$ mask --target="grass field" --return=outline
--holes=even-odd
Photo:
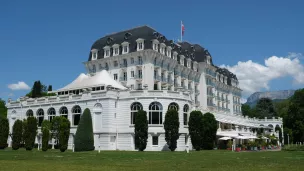
[[[46,152],[38,151],[26,151],[22,149],[15,151],[8,149],[0,151],[0,171],[14,171],[37,170],[42,171],[47,170],[58,171],[60,170],[65,171],[74,170],[72,171],[87,170],[150,170],[157,171],[164,170],[168,171],[175,170],[196,170],[194,171],[203,170],[226,170],[238,170],[243,171],[252,170],[256,171],[267,170],[286,171],[296,170],[299,171],[304,170],[304,152],[298,152],[294,151],[290,152],[285,151],[277,152],[241,152],[241,153],[226,151],[209,151],[191,152],[188,154],[184,152],[136,152],[114,151],[102,151],[99,155],[97,151],[90,152],[74,153],[70,151],[62,153],[56,150],[51,150]]]

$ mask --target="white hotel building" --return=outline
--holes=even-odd
[[[183,151],[189,145],[191,150],[191,142],[189,138],[187,122],[191,111],[200,109],[203,113],[210,112],[214,114],[219,125],[217,134],[219,137],[226,136],[235,137],[242,136],[250,138],[257,136],[251,129],[262,127],[272,128],[269,133],[273,132],[276,125],[282,127],[282,118],[274,119],[259,119],[243,117],[241,113],[241,91],[236,75],[223,68],[219,68],[213,64],[211,55],[208,51],[199,45],[186,42],[175,43],[147,25],[104,36],[99,39],[92,45],[88,60],[84,63],[87,73],[81,75],[70,84],[56,91],[57,96],[45,97],[34,99],[26,97],[21,97],[15,101],[9,100],[7,106],[11,132],[14,121],[18,119],[22,120],[29,116],[37,116],[39,127],[43,120],[51,120],[56,116],[65,116],[71,121],[71,133],[69,141],[69,149],[73,146],[74,137],[81,114],[88,107],[92,112],[95,149],[108,150],[135,150],[134,139],[134,116],[139,109],[147,111],[149,127],[149,135],[146,151],[158,151],[166,149],[166,145],[163,124],[166,111],[171,108],[178,110],[180,123],[180,135],[176,150]],[[37,134],[37,142],[41,143],[41,134]]]

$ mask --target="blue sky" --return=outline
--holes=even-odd
[[[254,91],[292,89],[304,87],[304,77],[303,60],[304,48],[303,44],[304,36],[303,8],[304,2],[291,0],[267,1],[260,0],[252,1],[232,0],[228,1],[224,0],[170,1],[155,0],[146,2],[137,0],[127,1],[118,0],[108,1],[53,1],[49,2],[39,1],[0,1],[0,71],[1,75],[0,84],[0,97],[6,100],[10,96],[14,99],[25,94],[30,90],[17,90],[25,86],[15,85],[10,89],[8,85],[24,82],[31,87],[35,80],[40,80],[45,84],[52,84],[54,89],[61,88],[78,76],[80,72],[85,72],[82,62],[87,60],[91,45],[99,38],[106,34],[119,31],[141,25],[149,25],[171,39],[178,39],[180,35],[180,21],[183,20],[186,31],[183,39],[194,43],[198,43],[209,50],[215,64],[224,66],[236,73],[244,90],[244,98]]]

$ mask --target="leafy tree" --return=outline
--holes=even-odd
[[[289,138],[289,143],[292,144],[293,142],[292,130],[286,127],[284,127],[284,144],[288,144],[288,136]]]
[[[53,118],[51,122],[51,136],[54,138],[55,142],[57,148],[59,144],[59,136],[60,126],[62,118],[63,117],[57,116]]]
[[[59,143],[60,151],[63,152],[67,149],[68,145],[69,136],[70,132],[70,122],[67,118],[63,117],[62,118],[60,125],[59,138]]]
[[[144,151],[146,148],[148,136],[148,126],[147,115],[146,111],[140,110],[136,115],[134,126],[135,138],[135,145],[139,150],[140,151]]]
[[[302,111],[299,105],[291,102],[289,106],[288,113],[288,115],[285,120],[285,126],[290,129],[292,130],[293,141],[296,142],[303,142],[304,140],[304,113],[302,113]]]
[[[0,149],[5,149],[7,146],[7,142],[9,134],[9,122],[7,118],[1,117],[0,118]]]
[[[48,87],[48,91],[52,91],[52,85],[49,85]]]
[[[46,151],[48,150],[48,146],[50,138],[50,132],[51,124],[48,120],[44,120],[42,123],[42,128],[41,126],[42,134],[42,151]]]
[[[271,99],[267,98],[261,98],[257,103],[256,107],[256,111],[258,115],[258,118],[262,118],[260,119],[266,118],[264,117],[271,118],[277,116],[276,112],[274,108],[274,106]]]
[[[179,138],[179,127],[180,125],[179,120],[178,113],[176,110],[172,109],[173,110],[168,110],[165,117],[164,127],[165,131],[165,139],[168,145],[170,150],[173,151],[177,148],[177,141]]]
[[[21,120],[16,120],[13,126],[12,139],[12,149],[17,150],[20,148],[20,144],[22,141],[22,136],[23,124]]]
[[[76,152],[83,151],[89,151],[94,150],[94,141],[93,134],[92,119],[91,114],[89,109],[85,109],[83,114],[81,116],[79,124],[77,128],[76,134],[75,137],[75,150]]]
[[[251,114],[251,109],[250,105],[246,104],[242,104],[241,108],[243,116],[250,116]]]
[[[279,117],[285,118],[287,115],[288,110],[290,101],[291,100],[287,99],[282,101],[276,102],[274,104],[275,110]]]
[[[25,146],[26,150],[32,150],[35,142],[35,140],[37,133],[38,126],[37,125],[37,119],[33,117],[28,117],[27,120],[25,127],[25,132],[24,136]]]
[[[192,111],[190,114],[188,125],[189,125],[188,130],[189,128],[189,134],[191,138],[191,142],[194,149],[198,151],[200,150],[202,146],[203,134],[203,116],[201,112],[202,111]]]
[[[27,119],[23,119],[22,126],[22,138],[21,143],[24,148],[25,141],[25,137],[26,133],[25,134],[25,129],[27,125]]]
[[[4,105],[6,105],[5,101],[0,98],[0,117],[2,117],[6,118],[7,116],[7,107]]]
[[[216,139],[217,126],[217,122],[213,114],[209,113],[205,113],[202,118],[203,132],[202,134],[203,136],[202,148],[206,150],[210,150],[214,148],[215,143]]]

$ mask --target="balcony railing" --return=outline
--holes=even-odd
[[[161,80],[163,83],[167,83],[168,81],[168,79],[164,77],[162,77]]]
[[[200,94],[200,91],[196,89],[195,92],[196,94]]]
[[[216,77],[216,73],[212,71],[208,70],[206,70],[206,74],[212,77]]]
[[[207,106],[212,107],[216,107],[216,105],[212,103],[207,103]]]
[[[173,80],[172,79],[168,79],[168,84],[173,84]]]
[[[214,97],[214,93],[208,92],[207,91],[207,96],[209,96]]]
[[[129,66],[125,63],[121,64],[120,65],[121,68],[125,68]]]
[[[127,81],[127,77],[120,77],[119,81]]]
[[[156,68],[161,67],[162,64],[160,62],[156,62],[155,64],[154,62],[154,67],[158,67]]]
[[[137,61],[133,63],[136,65],[142,65],[144,63],[141,61]]]
[[[214,88],[215,84],[212,82],[208,81],[205,83],[209,86],[213,86]]]
[[[134,78],[137,79],[142,79],[142,75],[134,75]]]
[[[161,81],[161,76],[157,75],[154,75],[154,79],[158,81]]]

